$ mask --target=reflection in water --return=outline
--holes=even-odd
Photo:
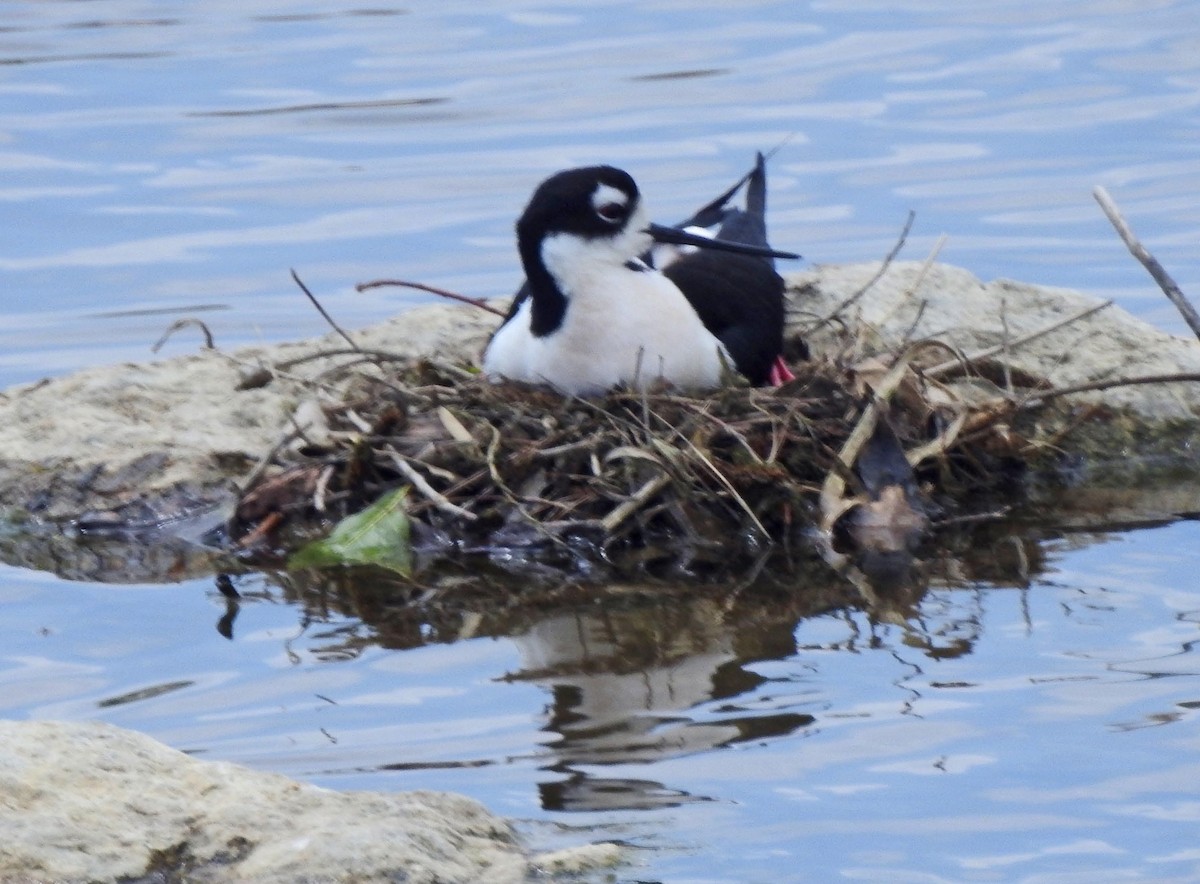
[[[416,586],[383,575],[348,572],[329,580],[313,574],[276,575],[280,588],[303,606],[310,653],[323,660],[351,659],[375,646],[406,648],[488,636],[507,636],[518,651],[520,664],[503,678],[544,688],[543,731],[550,735],[537,765],[554,776],[538,784],[542,809],[580,811],[645,809],[714,798],[647,778],[605,775],[605,767],[650,764],[730,746],[820,730],[822,719],[835,712],[821,694],[807,695],[792,682],[786,699],[764,704],[760,697],[771,679],[756,670],[760,664],[791,659],[808,648],[796,645],[799,625],[814,616],[858,609],[869,614],[864,624],[847,615],[848,635],[838,646],[850,653],[882,646],[876,624],[900,625],[905,646],[934,661],[970,654],[981,635],[983,617],[967,595],[948,605],[944,597],[924,601],[930,586],[975,583],[983,577],[996,586],[1024,586],[1043,565],[1038,543],[979,530],[938,540],[938,553],[900,567],[905,579],[896,584],[848,579],[817,558],[768,557],[747,581],[685,585],[646,579],[635,582],[564,583],[534,569],[527,575],[470,565],[425,576],[430,585]],[[922,673],[920,665],[908,660],[898,685],[909,695],[906,707],[920,699],[920,692],[903,684]],[[435,762],[444,766],[483,763],[475,758]],[[996,554],[1021,545],[1021,554]]]
[[[206,595],[199,580],[175,589],[55,584],[52,613],[8,570],[0,588],[5,607],[6,652],[0,655],[0,705],[13,717],[100,718],[154,734],[174,746],[343,788],[431,788],[467,792],[502,812],[588,839],[650,835],[655,879],[785,880],[801,858],[812,863],[814,881],[852,872],[867,880],[900,880],[936,859],[942,880],[964,880],[979,863],[1009,871],[1049,871],[1077,833],[1095,829],[1106,846],[1144,865],[1151,850],[1179,850],[1195,833],[1163,828],[1162,816],[1185,816],[1197,692],[1194,524],[1108,538],[1066,536],[1044,543],[999,531],[944,537],[915,562],[913,592],[884,609],[816,560],[793,560],[789,579],[774,559],[749,583],[556,582],[534,571],[505,577],[478,562],[414,586],[349,572],[340,578],[232,576]],[[231,643],[214,635],[212,622],[235,591],[240,608]],[[670,867],[675,845],[693,857],[682,869]],[[1026,860],[1011,854],[1017,837]]]
[[[627,608],[577,610],[548,617],[513,638],[522,656],[522,669],[511,677],[545,685],[551,698],[546,729],[560,737],[547,747],[556,760],[547,767],[569,777],[540,789],[547,809],[629,809],[682,801],[685,797],[656,783],[588,776],[578,769],[583,766],[645,762],[711,749],[757,736],[781,735],[813,722],[813,716],[784,712],[759,717],[728,715],[705,721],[694,720],[690,711],[713,700],[730,699],[753,689],[766,680],[743,667],[750,661],[787,656],[793,652],[794,610],[770,621],[758,620],[754,630],[739,631],[725,600],[718,598],[684,599],[673,597]]]

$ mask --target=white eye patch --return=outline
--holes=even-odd
[[[599,184],[593,193],[591,199],[592,206],[596,213],[606,220],[614,222],[621,220],[626,215],[629,196],[622,191],[606,184]]]

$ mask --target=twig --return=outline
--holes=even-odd
[[[272,367],[277,370],[285,371],[307,362],[339,356],[354,355],[365,356],[375,361],[392,361],[405,362],[412,361],[411,355],[354,346],[351,350],[346,348],[321,350],[273,363]]]
[[[531,453],[534,457],[543,458],[552,458],[560,455],[582,450],[591,450],[594,446],[594,441],[590,438],[583,439],[535,450]]]
[[[243,495],[250,490],[270,465],[275,456],[288,444],[300,437],[300,432],[296,429],[290,429],[281,434],[275,443],[260,460],[241,483],[239,496]]]
[[[1200,316],[1179,287],[1163,267],[1140,242],[1127,223],[1105,188],[1098,185],[1093,189],[1093,195],[1131,253],[1147,270],[1163,292],[1177,308],[1195,335],[1200,339]]]
[[[318,478],[313,495],[313,508],[318,512],[323,514],[326,510],[326,497],[328,490],[328,486],[335,473],[335,469],[333,465],[328,465],[323,469]]]
[[[660,473],[644,484],[630,497],[616,507],[600,520],[600,525],[607,535],[611,535],[614,531],[647,502],[672,482],[671,477],[665,473]]]
[[[820,329],[835,319],[845,310],[856,302],[882,278],[903,247],[915,219],[915,212],[910,210],[908,216],[897,241],[891,250],[885,257],[879,269],[866,284],[839,304],[833,311],[821,318],[806,330],[810,334]]]
[[[761,466],[764,462],[760,455],[755,451],[743,434],[739,432],[732,426],[715,415],[711,414],[704,405],[685,401],[682,405],[700,418],[711,421],[734,438],[746,452],[753,462]]]
[[[455,504],[431,486],[428,482],[409,462],[403,455],[389,447],[386,452],[395,465],[415,489],[427,498],[439,509],[451,515],[471,521],[477,520],[477,515]]]
[[[929,253],[922,263],[917,273],[898,300],[892,310],[879,321],[881,326],[917,293],[944,246],[948,238],[944,233],[938,239]],[[918,322],[920,313],[924,310],[924,300],[918,309]],[[908,333],[902,340],[902,348],[907,345]],[[911,328],[915,328],[915,322]]]
[[[1005,389],[1011,397],[1013,391],[1011,361],[1011,357],[1009,344],[1010,338],[1010,331],[1007,318],[1007,299],[1002,296],[1000,307],[1000,317],[1002,328],[1002,338],[1001,342],[1003,358],[1003,370],[1005,381]]]
[[[151,352],[157,353],[170,337],[177,331],[191,325],[197,326],[203,333],[205,341],[204,348],[209,349],[215,349],[214,338],[209,328],[203,321],[193,318],[183,318],[173,322],[151,348]]]
[[[469,304],[486,311],[502,317],[507,316],[505,312],[488,304],[484,299],[474,298],[426,284],[402,280],[390,280],[386,279],[357,284],[355,288],[359,293],[372,288],[389,286],[410,288],[428,292],[443,297]]]
[[[295,270],[291,268],[290,272],[293,279],[314,306],[330,326],[356,351],[361,352],[361,348],[333,319],[320,303],[315,296],[301,280]]]
[[[518,514],[545,536],[552,537],[539,520],[529,512],[523,504],[521,499],[509,486],[501,476],[496,460],[502,438],[501,431],[488,421],[487,425],[491,432],[492,437],[485,452],[486,464],[494,486],[515,508]]]
[[[908,327],[901,339],[901,343],[902,347],[907,348],[911,341],[912,337],[921,321],[928,306],[928,299],[922,299],[913,320]]]
[[[1007,342],[1007,350],[1011,350],[1024,345],[1074,322],[1081,320],[1112,305],[1113,300],[1107,300],[1063,319]],[[959,359],[952,359],[922,371],[924,375],[930,377],[939,376],[959,367],[966,367],[985,359],[1006,351],[1006,345],[1002,343]]]
[[[907,373],[914,348],[909,349],[896,360],[881,380],[873,386],[871,397],[860,414],[856,424],[838,452],[820,490],[819,505],[821,515],[820,534],[828,561],[833,565],[832,536],[834,527],[842,515],[859,503],[855,497],[846,497],[847,482],[845,476],[853,476],[853,467],[861,451],[873,434],[880,417],[880,409],[888,403]]]
[[[1054,398],[1080,393],[1106,390],[1116,387],[1181,382],[1200,382],[1200,372],[1183,373],[1116,378],[1102,381],[1095,381],[1047,390],[1036,394],[1022,403],[1022,407],[1029,407]]]
[[[771,538],[769,533],[748,504],[732,483],[703,452],[695,443],[676,428],[672,427],[673,433],[690,448],[692,452],[726,490],[749,518],[764,540],[770,542]]]

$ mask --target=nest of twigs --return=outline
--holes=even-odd
[[[1107,301],[1022,335],[968,356],[935,339],[913,342],[906,334],[896,351],[870,356],[864,332],[841,322],[846,311],[881,277],[902,246],[913,219],[911,212],[899,241],[872,279],[825,317],[811,317],[792,344],[841,326],[824,358],[796,363],[796,379],[777,389],[755,389],[737,381],[695,397],[673,389],[617,390],[597,399],[579,399],[519,384],[494,384],[463,368],[365,353],[337,326],[297,277],[301,289],[352,348],[349,361],[313,382],[321,406],[263,460],[241,497],[229,534],[243,550],[281,552],[363,510],[394,489],[406,486],[405,517],[417,547],[436,550],[564,549],[591,559],[649,561],[663,556],[691,567],[705,561],[719,570],[736,566],[773,544],[813,537],[826,560],[843,569],[838,533],[850,528],[861,549],[905,547],[934,519],[991,514],[989,492],[1010,486],[1013,474],[1044,454],[1099,408],[1094,405],[1040,429],[1037,418],[1053,400],[1116,386],[1197,380],[1193,374],[1120,378],[1056,387],[1046,378],[1024,376],[998,356],[1105,309]],[[1168,275],[1132,235],[1106,193],[1098,189],[1097,198],[1126,243],[1200,335],[1200,318]],[[398,285],[418,288],[502,314],[486,302],[416,283],[383,280],[358,286]]]
[[[241,499],[231,532],[243,547],[278,550],[327,527],[401,485],[411,488],[405,503],[417,546],[447,550],[563,549],[607,561],[685,560],[692,567],[727,568],[773,544],[819,533],[832,541],[845,513],[867,508],[892,491],[918,511],[929,512],[932,488],[953,500],[955,487],[978,489],[996,478],[995,466],[1011,443],[999,414],[965,406],[939,388],[936,396],[907,356],[887,364],[872,362],[850,368],[821,360],[798,363],[795,380],[777,389],[752,388],[738,382],[694,397],[666,387],[644,391],[618,390],[596,399],[573,398],[523,384],[497,384],[455,366],[387,363],[345,370],[337,401],[325,402],[319,434],[297,429],[297,444],[283,448]]]

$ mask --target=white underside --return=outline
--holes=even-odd
[[[619,384],[642,388],[662,379],[687,390],[718,387],[727,358],[720,343],[705,327],[685,297],[671,281],[656,271],[637,272],[624,267],[623,249],[607,253],[593,242],[563,235],[547,239],[542,252],[548,269],[556,276],[568,299],[563,324],[548,336],[534,337],[530,330],[531,301],[524,302],[517,314],[496,333],[483,355],[483,371],[490,377],[550,384],[564,393],[582,395],[597,394]]]

